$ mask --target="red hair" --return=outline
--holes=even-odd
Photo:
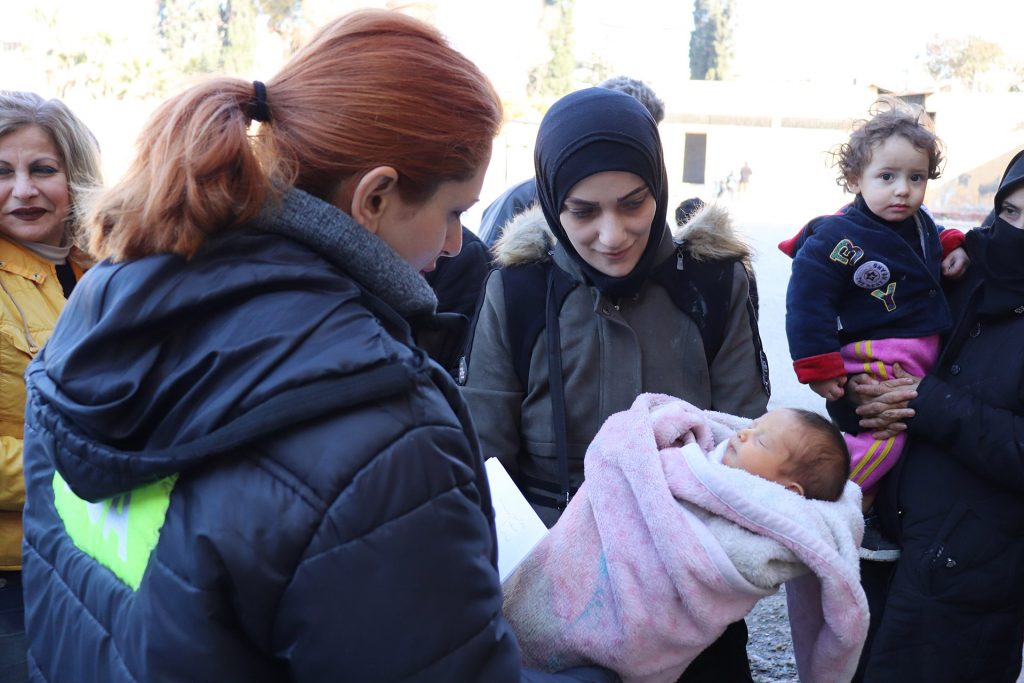
[[[191,257],[211,235],[236,228],[255,217],[280,188],[294,186],[329,201],[343,181],[380,166],[391,166],[399,173],[398,190],[404,200],[415,203],[427,200],[442,182],[469,179],[486,162],[502,119],[501,103],[492,85],[473,63],[452,48],[435,28],[400,13],[386,10],[361,10],[339,18],[321,29],[265,86],[270,118],[251,139],[248,131],[255,90],[250,82],[221,77],[192,88],[159,107],[140,136],[137,156],[124,178],[93,205],[91,247],[97,256],[122,260],[166,251]]]

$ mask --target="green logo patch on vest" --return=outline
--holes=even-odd
[[[76,496],[56,471],[53,478],[54,501],[57,512],[63,522],[66,532],[78,548],[112,571],[115,575],[134,590],[138,589],[165,520],[171,493],[177,480],[177,475],[165,478],[151,484],[111,498],[91,503]]]

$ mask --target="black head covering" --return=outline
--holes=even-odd
[[[984,293],[978,311],[986,314],[1001,313],[1024,305],[1024,230],[1014,227],[999,216],[1001,205],[1006,196],[1024,185],[1024,149],[1016,154],[1007,167],[995,196],[995,218],[991,227],[974,229],[967,233],[967,247],[972,257],[972,267],[978,267],[984,274]]]
[[[1002,200],[1024,182],[1024,150],[1021,150],[1013,157],[1004,173],[995,196],[995,210],[997,217],[1000,211]]]
[[[575,259],[590,282],[606,295],[614,297],[629,296],[637,292],[651,270],[659,244],[665,233],[668,196],[667,177],[657,125],[648,110],[631,96],[603,88],[588,88],[563,97],[548,110],[539,128],[535,151],[535,166],[539,200],[544,215],[555,236],[571,257]],[[560,223],[560,214],[567,195],[578,182],[594,174],[608,171],[622,171],[636,174],[647,183],[657,204],[647,244],[636,266],[628,275],[621,277],[608,276],[586,263],[572,245]]]

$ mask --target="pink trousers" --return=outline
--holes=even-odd
[[[920,338],[892,338],[860,341],[845,345],[841,350],[846,372],[850,374],[866,373],[880,381],[894,378],[893,364],[898,362],[906,372],[921,378],[932,369],[938,356],[940,340],[938,335]],[[867,493],[873,492],[878,482],[897,462],[902,452],[906,438],[904,433],[882,440],[875,439],[869,431],[856,434],[843,434],[851,455],[851,470],[850,479],[859,485]]]

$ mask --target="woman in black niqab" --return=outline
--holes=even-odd
[[[965,278],[949,285],[949,300],[955,323],[933,371],[923,378],[902,377],[877,386],[886,391],[868,399],[857,413],[875,429],[889,428],[893,419],[902,421],[909,437],[903,459],[884,480],[875,505],[884,530],[901,543],[901,556],[895,563],[862,562],[861,575],[875,622],[862,656],[862,670],[854,680],[1017,681],[1024,644],[1024,532],[1024,344],[1024,224],[1020,217],[1020,191],[1024,186],[1024,150],[1009,163],[995,197],[993,225],[968,231],[964,247],[972,260]],[[963,634],[986,634],[978,638],[965,638]]]

